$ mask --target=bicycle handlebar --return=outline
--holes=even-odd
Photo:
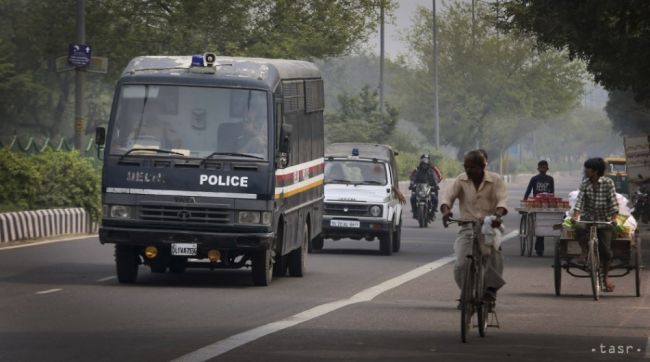
[[[578,220],[574,222],[587,225],[607,225],[612,226],[616,224],[613,222],[594,221],[590,221],[586,220],[587,221]]]
[[[445,228],[454,223],[462,224],[463,223],[470,223],[474,224],[479,223],[479,220],[469,219],[462,219],[460,218],[458,219],[450,217],[448,220],[450,222],[445,222],[444,218],[443,221],[443,225]]]

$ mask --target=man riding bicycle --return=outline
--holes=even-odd
[[[619,211],[616,196],[614,182],[609,178],[604,176],[606,166],[605,161],[601,158],[591,158],[584,162],[584,170],[585,178],[581,184],[575,206],[573,218],[575,220],[593,221],[608,222],[616,223]],[[613,234],[612,227],[598,227],[597,236],[599,241],[598,245],[598,249],[604,272],[604,277],[605,291],[612,292],[616,286],[609,282],[608,276],[610,267],[610,263],[613,256],[611,245]],[[579,238],[586,239],[588,234],[587,228],[582,224],[576,224],[575,227]]]
[[[468,153],[464,159],[465,173],[458,176],[442,198],[441,209],[445,225],[453,215],[451,209],[458,198],[461,218],[465,219],[482,220],[487,216],[497,216],[491,226],[497,229],[501,224],[501,217],[507,214],[507,193],[505,184],[498,174],[485,170],[486,164],[484,156],[477,150]],[[454,277],[457,285],[462,289],[462,284],[465,279],[464,272],[464,266],[467,261],[467,255],[472,254],[473,230],[472,225],[462,224],[454,244],[454,250],[456,258],[454,266]],[[500,250],[496,250],[489,256],[485,283],[487,287],[485,299],[496,300],[496,291],[506,283],[502,280],[503,267],[503,257]]]

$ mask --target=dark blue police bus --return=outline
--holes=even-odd
[[[102,184],[103,215],[99,233],[101,243],[115,244],[115,257],[118,280],[123,283],[135,283],[140,264],[146,265],[155,273],[181,273],[191,266],[211,269],[251,267],[253,284],[267,286],[274,276],[302,276],[305,271],[305,257],[312,239],[320,238],[322,221],[324,135],[323,126],[324,95],[321,74],[315,65],[306,61],[223,57],[208,53],[199,56],[148,56],[135,58],[128,64],[117,85],[108,128],[97,128],[96,141],[105,148]]]

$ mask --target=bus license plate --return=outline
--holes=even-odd
[[[197,244],[195,243],[173,243],[171,246],[171,254],[175,256],[196,256],[197,254]]]
[[[355,228],[360,228],[360,223],[359,221],[351,220],[331,220],[330,222],[330,226],[334,227]]]

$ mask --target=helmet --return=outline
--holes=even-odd
[[[422,154],[420,158],[420,163],[430,164],[430,156],[427,154]]]

